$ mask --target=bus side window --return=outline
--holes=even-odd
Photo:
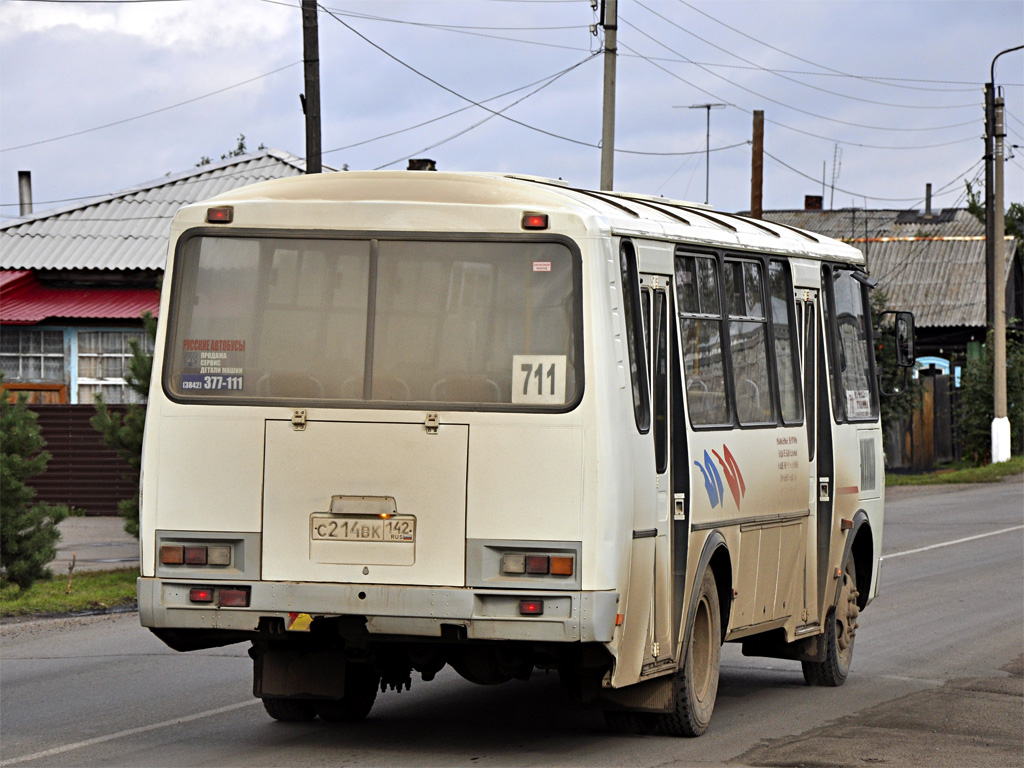
[[[788,268],[784,262],[772,259],[769,263],[769,284],[771,300],[772,336],[781,405],[782,419],[785,424],[799,424],[802,417],[802,404],[799,389],[799,360],[793,318],[793,295]]]
[[[759,262],[727,260],[724,265],[724,282],[729,321],[729,337],[737,417],[741,425],[774,423],[776,418],[768,349],[767,319],[764,304],[762,266]]]
[[[732,421],[725,381],[721,302],[719,293],[718,262],[714,257],[682,255],[675,259],[676,290],[679,297],[679,324],[685,374],[686,399],[692,426],[730,425]]]
[[[650,389],[643,332],[643,322],[636,254],[632,243],[624,239],[620,246],[620,269],[623,299],[623,307],[633,400],[636,426],[640,432],[646,434],[650,428]]]
[[[877,385],[874,373],[874,365],[866,286],[856,279],[850,269],[823,267],[823,287],[826,293],[825,302],[828,312],[826,318],[827,338],[832,348],[829,358],[833,395],[834,416],[837,422],[848,421],[872,421],[877,419],[879,411]]]

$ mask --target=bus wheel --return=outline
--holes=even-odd
[[[860,612],[857,600],[859,593],[856,587],[856,567],[852,555],[848,557],[843,576],[843,582],[836,606],[829,612],[825,627],[826,659],[821,662],[802,662],[804,679],[808,685],[817,686],[838,687],[844,683],[848,675],[852,659],[858,617]]]
[[[266,697],[262,699],[263,705],[269,716],[276,720],[286,722],[295,722],[308,721],[314,719],[317,713],[312,701],[307,699],[295,699]]]
[[[315,712],[323,720],[330,722],[357,722],[366,718],[374,703],[380,682],[380,677],[370,666],[363,664],[348,664],[346,668],[345,693],[343,697],[338,699],[319,699],[314,702]]]
[[[661,730],[670,735],[694,737],[702,735],[709,725],[717,695],[721,644],[721,614],[715,578],[711,568],[706,568],[698,595],[688,644],[681,668],[676,674],[674,686],[674,711],[659,716]]]

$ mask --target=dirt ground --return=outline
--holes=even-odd
[[[941,687],[916,693],[866,710],[858,714],[796,736],[770,741],[733,760],[736,765],[794,768],[888,766],[919,766],[931,768],[1008,768],[1024,765],[1024,655],[1004,668],[1005,677],[951,680]]]

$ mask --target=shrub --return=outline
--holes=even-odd
[[[982,358],[968,365],[962,377],[961,392],[958,414],[964,459],[971,461],[977,465],[989,463],[991,458],[991,425],[994,415],[994,385],[993,380],[994,366],[992,336],[991,331],[987,337]],[[1024,451],[1024,345],[1021,332],[1007,329],[1006,355],[1007,407],[1011,430],[1011,453],[1019,455]]]
[[[56,556],[56,545],[61,536],[57,524],[71,513],[68,506],[34,502],[37,491],[27,483],[29,479],[44,472],[50,457],[39,429],[36,414],[27,408],[25,395],[20,393],[12,403],[5,392],[0,398],[0,564],[3,570],[0,583],[13,583],[23,590],[29,588],[35,581],[53,576],[47,566]]]

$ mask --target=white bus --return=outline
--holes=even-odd
[[[612,728],[698,736],[708,727],[716,697],[721,642],[741,642],[745,654],[797,660],[811,685],[841,685],[849,670],[859,613],[878,592],[885,478],[865,260],[858,250],[822,236],[663,198],[576,189],[560,181],[498,174],[351,171],[259,183],[180,210],[172,226],[146,426],[141,487],[140,622],[177,651],[251,641],[255,693],[276,720],[362,720],[379,691],[409,687],[413,671],[430,681],[446,664],[470,681],[489,685],[553,668],[577,701],[602,708]]]

